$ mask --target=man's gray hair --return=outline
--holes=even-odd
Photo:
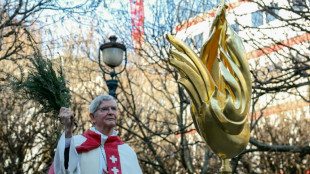
[[[116,104],[116,102],[113,96],[109,95],[101,95],[99,96],[92,100],[92,101],[89,107],[89,113],[90,113],[94,114],[97,110],[100,105],[101,105],[102,101],[108,101],[113,100]]]

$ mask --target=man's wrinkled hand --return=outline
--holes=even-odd
[[[68,138],[72,137],[72,128],[73,126],[72,121],[74,117],[74,113],[68,108],[65,107],[61,107],[58,117],[59,117],[60,121],[65,127],[66,138]]]

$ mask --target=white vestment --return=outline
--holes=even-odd
[[[69,151],[69,158],[68,167],[66,170],[64,166],[65,137],[65,133],[63,133],[58,143],[57,148],[54,159],[54,174],[66,174],[64,173],[72,174],[102,174],[102,168],[107,169],[107,160],[116,160],[112,158],[106,159],[104,148],[104,144],[108,137],[102,134],[101,135],[101,145],[97,148],[95,148],[87,152],[78,153],[75,147],[79,146],[85,142],[88,139],[82,135],[78,135],[71,138],[70,146]],[[138,162],[136,154],[130,146],[126,144],[120,144],[117,149],[119,154],[121,170],[121,174],[142,174],[142,172]],[[115,168],[111,174],[120,174],[119,170]],[[94,128],[90,129],[95,132]]]

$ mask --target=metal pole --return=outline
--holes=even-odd
[[[114,96],[112,97],[116,98],[116,90],[118,86],[118,81],[114,79],[110,79],[112,80],[107,80],[106,83],[108,87],[109,91],[109,95]]]

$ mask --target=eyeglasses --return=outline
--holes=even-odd
[[[117,107],[111,106],[113,107],[105,107],[99,108],[95,111],[97,112],[98,111],[102,113],[106,113],[110,111],[110,108],[112,112],[116,112],[117,111]]]

